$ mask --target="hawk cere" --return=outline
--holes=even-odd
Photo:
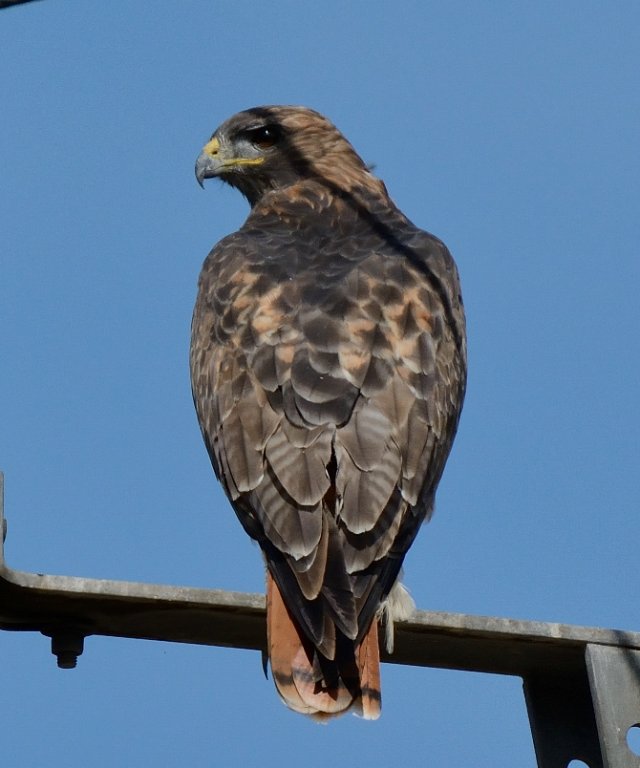
[[[266,562],[268,652],[275,685],[288,707],[322,720],[350,710],[372,720],[380,714],[379,622],[392,642],[393,619],[407,617],[413,602],[397,580],[405,556],[419,528],[432,513],[435,493],[457,428],[466,382],[465,321],[456,266],[444,243],[413,225],[392,202],[383,183],[375,177],[342,134],[321,114],[303,107],[270,106],[251,109],[233,116],[215,132],[196,161],[197,180],[218,177],[241,191],[252,207],[244,226],[216,244],[203,265],[192,324],[191,373],[195,408],[213,467],[247,533],[260,545]]]

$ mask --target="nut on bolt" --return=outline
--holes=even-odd
[[[52,652],[57,658],[57,664],[59,668],[66,669],[71,669],[76,667],[77,661],[77,657],[82,654],[84,647],[84,634],[76,631],[63,630],[51,633],[51,648]]]

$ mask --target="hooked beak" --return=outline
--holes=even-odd
[[[203,183],[205,179],[213,177],[217,175],[224,164],[219,155],[220,145],[218,139],[212,138],[204,147],[197,159],[195,167],[195,172],[196,178],[200,186],[204,187]]]

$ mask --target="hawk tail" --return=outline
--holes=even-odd
[[[289,708],[322,722],[350,711],[367,719],[378,719],[381,707],[380,669],[377,619],[373,620],[369,629],[359,644],[343,636],[337,639],[335,659],[328,659],[319,652],[301,630],[284,603],[280,591],[271,574],[267,572],[267,622],[268,650],[272,673],[278,693]]]

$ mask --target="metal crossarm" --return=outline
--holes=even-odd
[[[419,611],[408,621],[396,625],[394,654],[383,654],[384,662],[512,675],[523,677],[525,697],[539,768],[566,768],[572,759],[582,760],[591,768],[639,768],[640,758],[627,747],[627,731],[640,722],[640,633],[498,618]],[[61,667],[74,667],[86,636],[99,635],[265,650],[265,601],[262,595],[139,583],[34,574],[13,570],[5,565],[0,543],[0,630],[37,631],[52,638],[52,649]],[[0,531],[3,527],[2,479],[0,475]]]

